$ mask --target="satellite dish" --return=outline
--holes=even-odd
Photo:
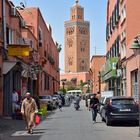
[[[25,8],[25,6],[23,2],[20,2],[20,6],[23,8]]]

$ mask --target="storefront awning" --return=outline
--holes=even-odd
[[[3,62],[3,72],[1,73],[6,74],[16,65],[17,62],[16,61],[12,62],[10,61],[6,61],[8,62]]]

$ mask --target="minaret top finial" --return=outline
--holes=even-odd
[[[75,0],[75,3],[78,4],[79,0]]]

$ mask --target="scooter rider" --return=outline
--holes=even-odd
[[[81,100],[79,96],[79,95],[78,93],[74,100],[74,106],[77,111],[80,107],[80,106],[79,103],[80,105],[80,100]]]

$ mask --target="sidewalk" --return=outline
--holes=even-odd
[[[9,134],[15,132],[15,131],[24,130],[26,126],[25,125],[25,121],[24,120],[20,120],[12,119],[9,117],[10,118],[6,117],[0,117],[0,135]],[[54,111],[48,111],[48,113],[44,116],[40,117],[41,120],[39,121],[42,121],[48,116],[56,112]]]
[[[15,131],[20,129],[24,129],[25,128],[25,124],[24,120],[17,120],[9,118],[1,117],[0,118],[0,134],[11,133],[9,132]]]

